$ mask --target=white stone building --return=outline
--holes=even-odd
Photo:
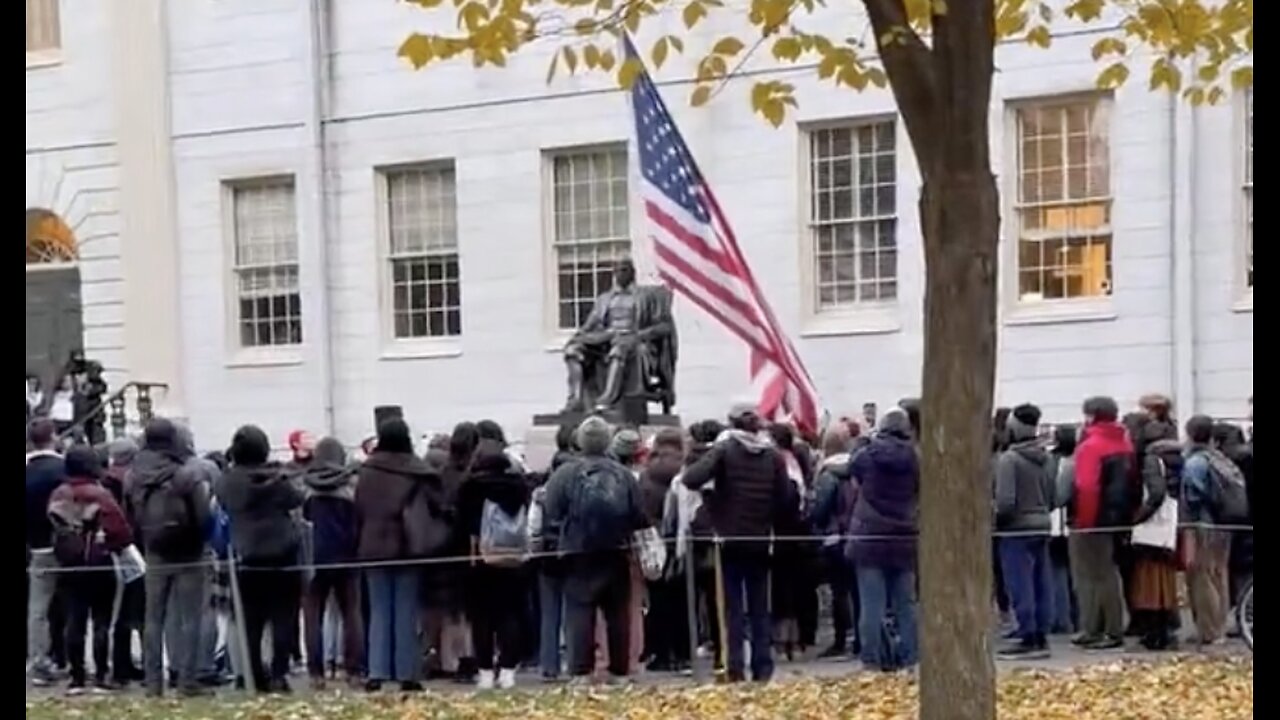
[[[544,85],[549,48],[521,55],[504,71],[476,71],[462,62],[413,73],[395,55],[400,40],[432,18],[393,0],[27,0],[26,206],[64,218],[79,247],[57,267],[78,272],[84,349],[107,366],[110,380],[167,381],[164,410],[190,419],[201,446],[219,447],[239,423],[256,420],[279,444],[292,427],[334,432],[350,444],[371,431],[373,406],[398,403],[418,430],[446,428],[460,418],[493,417],[519,435],[534,415],[563,402],[563,334],[599,289],[592,278],[627,251],[647,267],[643,219],[634,208],[635,167],[627,161],[631,130],[626,98],[601,77],[560,78]],[[1172,393],[1181,407],[1239,418],[1253,387],[1251,103],[1243,94],[1220,106],[1193,109],[1136,81],[1113,93],[1095,93],[1091,32],[1063,25],[1049,51],[1012,43],[999,48],[992,113],[993,152],[1004,198],[999,403],[1037,401],[1049,420],[1075,419],[1084,396],[1108,392],[1126,403],[1151,390]],[[784,75],[799,86],[798,119],[775,131],[747,112],[746,81],[733,82],[705,109],[686,107],[690,63],[673,62],[657,74],[689,144],[735,226],[744,250],[831,412],[856,412],[866,400],[884,407],[917,391],[922,349],[922,256],[916,209],[919,179],[910,147],[887,90],[857,94],[820,85],[809,71]],[[679,411],[687,420],[717,414],[747,387],[746,351],[710,319],[680,300]],[[774,72],[763,58],[746,65],[747,74]]]

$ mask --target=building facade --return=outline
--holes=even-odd
[[[627,99],[603,77],[544,78],[554,44],[526,52],[500,72],[454,62],[415,74],[395,56],[404,34],[434,21],[408,4],[364,0],[27,0],[27,206],[60,217],[74,234],[76,251],[54,264],[78,273],[84,350],[105,364],[113,384],[129,379],[170,383],[161,409],[188,418],[201,444],[217,448],[239,423],[257,421],[280,443],[293,427],[334,433],[351,444],[372,430],[374,405],[400,404],[417,430],[445,429],[461,418],[493,417],[519,435],[535,414],[555,410],[564,399],[563,341],[605,286],[611,264],[625,254],[652,268],[633,189],[637,182]],[[1075,420],[1083,397],[1106,392],[1127,403],[1156,390],[1175,396],[1179,408],[1241,417],[1253,384],[1252,94],[1196,109],[1135,81],[1112,93],[1094,91],[1093,31],[1063,25],[1049,51],[1012,43],[999,48],[992,106],[993,158],[1003,197],[998,403],[1039,402],[1050,420]],[[889,92],[850,93],[818,83],[812,72],[775,68],[763,57],[744,66],[747,76],[776,73],[799,87],[796,119],[776,131],[748,112],[746,79],[731,82],[709,106],[692,110],[684,100],[698,43],[693,37],[687,62],[670,62],[655,76],[780,320],[793,338],[828,411],[844,414],[918,393],[922,350],[923,257],[916,209],[920,177]],[[746,350],[710,318],[679,299],[679,412],[687,419],[718,415],[748,388]],[[642,35],[680,27],[678,9]]]

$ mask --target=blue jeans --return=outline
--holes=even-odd
[[[1066,564],[1055,564],[1052,568],[1053,594],[1053,623],[1052,628],[1053,632],[1068,633],[1074,632],[1075,625],[1072,610],[1072,591],[1070,581],[1070,569]]]
[[[869,668],[888,671],[914,666],[918,660],[915,573],[905,569],[858,566],[856,571],[860,602],[859,633],[862,663]],[[886,621],[890,612],[894,620],[897,637],[891,636]]]
[[[746,625],[750,625],[752,679],[758,682],[766,682],[771,678],[774,668],[772,657],[772,627],[768,603],[768,559],[750,551],[739,553],[727,548],[722,553],[722,561],[728,643],[727,671],[731,680],[744,678],[743,636]]]
[[[1049,557],[1047,537],[1015,537],[1001,539],[999,545],[1001,563],[1007,591],[1017,619],[1019,638],[1025,642],[1040,641],[1050,633],[1053,614],[1053,583]]]
[[[368,659],[369,676],[370,680],[407,682],[419,680],[422,655],[422,648],[418,635],[419,587],[419,570],[415,568],[388,568],[368,570],[366,576],[369,602]]]
[[[563,599],[564,579],[563,575],[540,572],[538,578],[540,601],[540,633],[539,648],[541,673],[546,677],[559,677],[561,670],[561,632],[563,624]]]

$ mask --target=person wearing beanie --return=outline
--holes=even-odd
[[[995,525],[997,533],[1010,533],[1009,537],[999,537],[997,544],[1003,580],[1017,620],[1016,643],[1000,651],[997,656],[1002,659],[1026,659],[1047,657],[1049,652],[1047,641],[1052,619],[1052,573],[1049,561],[1048,547],[1055,483],[1048,451],[1037,434],[1042,412],[1035,405],[1023,404],[1012,409],[1006,420],[1007,448],[997,456],[994,475]]]
[[[1072,642],[1089,650],[1102,651],[1123,649],[1124,605],[1122,583],[1115,557],[1115,535],[1104,530],[1129,527],[1139,506],[1131,480],[1135,463],[1134,448],[1127,431],[1119,422],[1118,404],[1111,397],[1100,396],[1087,399],[1082,406],[1085,424],[1075,455],[1075,472],[1072,501],[1068,507],[1071,530],[1091,530],[1095,532],[1074,532],[1069,535],[1068,543],[1079,607],[1081,634]]]
[[[881,671],[893,671],[914,666],[918,660],[916,592],[916,565],[920,472],[913,427],[908,413],[900,408],[892,408],[882,416],[873,439],[851,462],[851,475],[859,487],[847,533],[853,537],[846,543],[846,556],[855,566],[860,603],[859,632],[862,665]],[[897,626],[897,648],[889,648],[883,628],[890,614]]]
[[[726,670],[731,682],[746,680],[742,633],[750,620],[752,678],[758,682],[767,682],[773,674],[772,633],[768,604],[768,543],[761,540],[769,537],[776,525],[788,526],[784,515],[787,509],[800,507],[795,484],[791,481],[785,460],[762,431],[763,425],[753,402],[734,403],[729,413],[730,429],[722,434],[709,451],[685,470],[681,480],[689,489],[706,493],[704,503],[714,534],[720,537],[747,539],[742,542],[727,544],[721,553],[726,602],[723,611],[728,639]]]
[[[543,535],[557,538],[558,549],[566,554],[564,591],[569,671],[574,677],[590,677],[594,666],[594,646],[597,610],[603,613],[606,629],[609,673],[617,678],[629,674],[631,657],[629,612],[632,592],[630,540],[635,531],[649,526],[634,474],[608,454],[613,435],[609,423],[597,416],[586,417],[577,430],[577,445],[582,455],[558,467],[547,482]]]
[[[639,433],[635,429],[623,427],[617,430],[613,436],[610,445],[610,454],[620,463],[638,475],[640,469],[644,463],[644,443]]]
[[[316,439],[311,433],[305,430],[298,429],[290,432],[287,439],[287,443],[291,453],[291,457],[285,467],[292,472],[300,472],[306,469],[313,460],[316,446]]]
[[[110,493],[100,483],[102,468],[97,452],[87,446],[77,446],[70,449],[65,457],[65,480],[50,496],[48,514],[53,521],[55,555],[61,564],[74,568],[111,568],[111,554],[121,552],[132,543],[132,534],[123,511]],[[85,641],[89,619],[93,621],[93,653],[96,687],[105,690],[115,689],[108,676],[109,637],[117,585],[115,573],[99,571],[68,572],[60,578],[59,585],[66,604],[67,614],[65,643],[71,672],[70,689],[73,693],[84,689],[86,684]]]
[[[837,422],[831,425],[824,433],[822,443],[823,454],[814,484],[814,501],[808,509],[806,517],[808,527],[822,541],[821,553],[832,595],[832,615],[834,630],[834,643],[819,657],[834,658],[856,655],[861,651],[854,623],[859,608],[854,569],[844,556],[843,547],[857,494],[857,484],[851,476],[851,460],[855,443],[849,427],[860,429],[856,423]],[[854,638],[851,645],[848,640],[851,634]]]
[[[684,617],[686,605],[685,577],[671,572],[675,562],[669,562],[663,577],[647,582],[649,612],[644,617],[645,650],[641,655],[651,658],[648,669],[652,671],[681,671],[688,667],[689,657],[688,627]],[[663,538],[669,541],[675,540],[674,522],[669,526],[664,524],[666,503],[675,479],[682,469],[685,452],[683,432],[678,428],[663,428],[655,436],[639,481],[645,513],[652,525],[663,528]]]

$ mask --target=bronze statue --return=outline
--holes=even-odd
[[[676,329],[671,312],[672,293],[667,287],[637,285],[635,267],[630,259],[622,259],[614,269],[614,287],[598,298],[588,318],[565,346],[564,354],[568,372],[568,396],[565,411],[589,412],[616,409],[628,400],[637,400],[643,408],[650,402],[659,402],[667,414],[675,402],[674,384],[677,349]]]

